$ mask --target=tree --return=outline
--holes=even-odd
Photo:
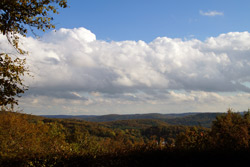
[[[213,122],[211,134],[211,144],[216,148],[221,149],[240,150],[249,148],[250,136],[250,113],[249,111],[245,113],[244,113],[243,117],[240,113],[235,113],[230,110],[232,109],[229,109],[227,114],[217,117],[215,121]]]
[[[209,135],[208,130],[200,127],[199,129],[196,127],[192,127],[190,128],[188,127],[185,132],[181,132],[181,133],[177,135],[175,144],[178,149],[185,150],[195,150],[200,151],[208,149],[208,139]]]
[[[19,96],[20,93],[24,93],[24,91],[28,88],[24,85],[23,85],[21,77],[27,70],[24,65],[25,64],[25,60],[24,60],[17,58],[13,61],[6,53],[4,57],[2,52],[0,59],[0,72],[1,70],[0,77],[0,102],[0,106],[4,106],[11,105],[12,109],[14,104],[18,104],[14,97],[15,95]]]
[[[58,14],[58,7],[67,8],[67,0],[0,0],[0,31],[7,39],[10,44],[15,48],[18,53],[22,55],[28,53],[19,47],[19,35],[26,37],[28,31],[28,27],[33,34],[35,29],[40,30],[45,32],[47,30],[56,27],[52,23],[53,17],[49,14],[53,13]],[[0,107],[5,107],[10,104],[13,107],[14,104],[18,104],[18,100],[15,98],[18,96],[26,90],[27,90],[27,86],[23,85],[23,81],[21,78],[21,76],[28,73],[28,68],[25,67],[25,59],[18,58],[12,59],[8,54],[4,53],[0,53]]]

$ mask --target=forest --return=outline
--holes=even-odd
[[[67,118],[49,118],[1,110],[0,115],[0,166],[202,166],[210,166],[214,164],[229,165],[237,165],[246,163],[250,154],[249,150],[250,138],[250,112],[238,113],[230,110],[226,113],[218,115],[211,123],[211,127],[179,125],[172,125],[160,120],[152,119],[142,119],[120,120],[105,122],[92,122],[83,120]],[[184,116],[183,119],[188,119],[188,116]]]
[[[94,122],[106,122],[124,120],[145,119],[150,119],[159,120],[169,124],[176,125],[200,126],[207,127],[211,127],[212,121],[221,113],[189,113],[169,114],[150,113],[148,114],[130,114],[122,115],[114,114],[97,116],[95,115],[40,115],[42,116],[50,118],[69,118],[83,120]]]

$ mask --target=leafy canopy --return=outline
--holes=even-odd
[[[50,22],[54,19],[50,14],[51,12],[58,14],[58,6],[63,8],[67,8],[67,0],[0,0],[0,32],[7,37],[10,43],[21,53],[23,53],[18,46],[18,38],[17,33],[25,37],[28,32],[28,26],[32,32],[36,29],[44,31],[56,27]]]
[[[67,0],[0,0],[0,33],[6,36],[9,43],[15,48],[18,53],[22,55],[28,53],[19,47],[19,39],[18,35],[26,36],[28,32],[28,27],[33,34],[35,29],[45,31],[52,28],[55,28],[55,26],[52,22],[53,18],[50,13],[58,14],[58,7],[67,8]],[[21,76],[27,73],[29,71],[25,66],[25,59],[16,58],[12,59],[8,54],[0,52],[0,105],[1,107],[9,105],[13,106],[14,104],[18,104],[18,100],[14,98],[21,95],[19,94],[24,92],[27,88],[23,83]]]
[[[21,77],[27,70],[24,65],[25,64],[25,60],[24,60],[17,58],[14,60],[12,60],[8,55],[2,56],[5,54],[0,54],[1,55],[0,60],[0,72],[1,70],[0,77],[0,91],[0,106],[5,106],[9,104],[13,107],[13,104],[18,104],[14,97],[16,94],[17,96],[21,93],[25,93],[23,92],[28,88],[24,85],[23,85]]]

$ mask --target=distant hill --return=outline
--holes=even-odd
[[[42,115],[43,117],[52,118],[71,119],[75,119],[88,121],[95,122],[105,122],[116,121],[127,120],[148,119],[159,120],[172,125],[178,125],[197,126],[210,127],[213,120],[215,120],[216,116],[222,113],[191,113],[171,114],[167,114],[151,113],[149,114],[134,114],[122,115],[114,114],[97,116],[93,115],[77,115],[79,116],[71,115]]]
[[[131,114],[121,115],[117,114],[101,115],[41,115],[41,116],[49,118],[68,118],[83,119],[88,121],[97,122],[104,122],[117,120],[121,120],[138,119],[156,119],[169,118],[184,117],[182,116],[194,115],[198,113],[189,113],[171,114],[164,114],[154,113],[150,113],[148,114]]]
[[[52,118],[67,119],[71,119],[78,118],[76,119],[84,118],[93,117],[97,117],[94,115],[76,115],[78,116],[72,115],[40,115],[40,116],[48,118]]]
[[[194,126],[211,127],[212,123],[216,118],[217,116],[223,114],[221,113],[199,113],[197,114],[184,116],[182,117],[168,119],[164,119],[165,122],[172,125],[181,125]]]

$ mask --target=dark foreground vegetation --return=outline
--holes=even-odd
[[[172,125],[160,120],[147,119],[125,120],[106,122],[89,122],[81,120],[71,119],[52,119],[24,114],[2,111],[0,113],[0,166],[69,166],[117,166],[121,167],[130,166],[210,166],[218,165],[227,166],[242,166],[249,162],[250,150],[250,112],[242,114],[229,111],[227,113],[219,115],[213,122],[211,128],[207,128],[200,126],[192,126]]]

